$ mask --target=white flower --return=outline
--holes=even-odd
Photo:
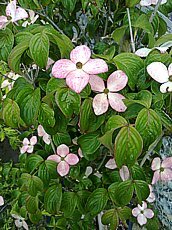
[[[43,137],[43,141],[48,145],[50,144],[51,140],[51,139],[50,135],[46,133],[42,125],[39,125],[37,131],[38,129],[38,135],[39,137]]]
[[[37,138],[38,137],[35,136],[31,137],[30,141],[29,142],[28,138],[24,138],[23,142],[23,146],[22,147],[20,150],[21,154],[26,153],[24,152],[32,153],[34,148],[34,146],[37,142]]]
[[[150,203],[151,203],[155,201],[155,194],[153,193],[153,189],[151,185],[149,185],[150,192],[149,197],[145,200]]]
[[[21,228],[22,227],[27,230],[29,230],[28,226],[25,220],[24,221],[24,217],[23,219],[22,217],[15,214],[11,214],[14,219],[15,217],[15,224],[17,228]]]
[[[0,206],[3,206],[4,204],[4,200],[2,196],[0,196]]]
[[[23,22],[22,26],[25,27],[28,25],[34,24],[39,17],[39,15],[35,15],[35,12],[32,10],[28,10],[29,12],[29,20],[27,20],[24,22]]]
[[[158,2],[158,0],[141,0],[140,3],[141,6],[145,6],[156,5]],[[166,0],[162,0],[161,5],[166,3],[168,1]]]

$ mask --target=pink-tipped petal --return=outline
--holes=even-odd
[[[23,141],[23,145],[29,145],[30,143],[28,139],[29,138],[24,138]]]
[[[160,170],[156,170],[158,171],[155,171],[153,176],[152,183],[153,184],[157,183],[158,180],[160,180]]]
[[[40,137],[43,137],[45,135],[45,131],[42,125],[39,125],[37,129],[38,133],[39,138]]]
[[[127,85],[128,79],[127,75],[122,71],[120,70],[116,70],[118,71],[113,72],[109,77],[107,81],[107,88],[108,88],[110,92],[116,92],[121,90]]]
[[[154,171],[159,170],[161,166],[161,159],[159,157],[155,157],[157,158],[154,158],[152,162],[151,169]]]
[[[90,75],[89,83],[91,87],[92,90],[98,92],[103,92],[105,88],[105,86],[104,82],[102,78],[96,75]]]
[[[82,70],[80,69],[78,69],[69,73],[66,79],[66,83],[69,87],[70,88],[77,93],[79,93],[85,88],[89,81],[89,75]]]
[[[122,167],[119,171],[121,179],[124,181],[128,180],[130,176],[130,174],[127,166],[122,166]]]
[[[3,206],[4,204],[4,200],[2,196],[0,196],[0,206]]]
[[[47,159],[47,160],[51,160],[57,162],[57,163],[61,162],[61,157],[55,154],[54,155],[50,155]]]
[[[54,64],[55,61],[48,57],[47,65],[46,66],[46,70],[48,70],[52,64]],[[34,12],[34,11],[33,10],[33,12]]]
[[[26,152],[27,152],[27,150],[29,146],[28,145],[24,145],[21,149],[20,147],[20,153],[22,154]]]
[[[137,220],[138,222],[141,226],[147,223],[147,219],[146,218],[143,214],[139,214],[137,217]]]
[[[108,71],[108,67],[105,61],[101,59],[91,59],[85,64],[84,64],[82,68],[86,73],[94,75],[97,74],[104,73]]]
[[[150,219],[153,218],[154,214],[154,212],[150,209],[145,209],[144,212],[144,216],[145,214],[146,218]]]
[[[168,72],[169,76],[172,76],[172,63],[171,63],[168,68]]]
[[[99,94],[98,94],[94,97],[93,102],[93,106],[94,112],[96,115],[100,115],[104,113],[108,110],[109,103],[107,97],[107,95],[103,93]]]
[[[13,22],[14,22],[16,14],[16,1],[14,1],[16,0],[12,1],[7,5],[6,10],[6,15],[11,17]]]
[[[64,144],[61,144],[61,145],[57,147],[57,154],[62,157],[64,157],[69,154],[69,147]]]
[[[91,54],[91,50],[85,45],[81,45],[79,46],[78,46],[72,50],[70,54],[70,58],[75,64],[79,62],[83,64],[85,64],[90,58]]]
[[[160,83],[164,83],[168,81],[169,77],[167,68],[163,63],[159,62],[155,62],[151,63],[151,64],[147,66],[147,71],[150,76],[156,81]]]
[[[61,175],[59,176],[64,176],[68,174],[69,172],[69,170],[70,168],[68,163],[64,161],[62,161],[58,164],[57,168],[57,172]]]
[[[172,92],[172,82],[171,81],[167,81],[169,82],[163,83],[160,87],[161,94],[162,93]]]
[[[151,203],[155,201],[155,194],[152,192],[150,192],[150,194],[148,198],[145,200],[150,203]]]
[[[160,177],[162,181],[171,181],[172,179],[172,169],[165,168],[164,171],[161,172]]]
[[[50,134],[49,136],[46,132],[43,137],[43,140],[48,146],[51,142]]]
[[[30,144],[33,145],[35,145],[37,142],[37,137],[36,136],[32,136],[30,140]]]
[[[172,168],[172,157],[167,157],[167,158],[163,160],[161,166],[164,168]]]
[[[0,29],[3,29],[6,25],[8,21],[6,16],[0,16]],[[2,87],[2,86],[1,85],[1,87]]]
[[[137,56],[142,57],[147,57],[148,55],[151,51],[151,49],[147,48],[142,48],[138,49],[135,53]]]
[[[83,158],[83,154],[81,148],[79,148],[78,151],[78,155],[82,158]]]
[[[109,103],[112,108],[118,112],[124,112],[127,108],[124,103],[123,100],[124,99],[126,98],[122,95],[117,93],[109,93],[108,95]]]
[[[117,167],[116,163],[114,159],[114,158],[110,159],[108,161],[105,165],[106,168],[111,169],[116,169]]]
[[[27,149],[28,154],[29,153],[32,153],[34,148],[33,145],[29,145]]]
[[[136,208],[132,209],[132,215],[136,217],[140,214],[140,210],[137,206]]]
[[[70,153],[70,154],[67,155],[64,160],[70,165],[76,165],[79,161],[79,159],[77,155],[75,154]]]
[[[52,68],[52,75],[56,78],[66,78],[68,74],[72,71],[76,70],[76,65],[71,61],[67,59],[63,59],[56,61]]]
[[[152,4],[152,0],[141,0],[140,3],[141,6],[150,6]]]
[[[28,14],[23,8],[19,7],[16,9],[16,10],[14,19],[11,21],[15,22],[19,20],[28,18]]]
[[[144,201],[142,201],[142,203],[141,207],[138,203],[138,209],[139,207],[140,211],[142,211],[147,208],[147,203]]]

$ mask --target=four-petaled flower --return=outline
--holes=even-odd
[[[24,138],[23,143],[23,145],[21,149],[20,150],[20,151],[22,154],[26,152],[31,153],[33,152],[34,146],[37,142],[37,137],[36,136],[32,136],[29,142],[28,138]]]
[[[147,208],[147,203],[143,201],[142,204],[142,205],[141,207],[138,203],[138,207],[134,208],[132,211],[132,215],[138,218],[137,219],[138,222],[141,226],[147,223],[147,218],[149,219],[153,218],[154,214],[154,212],[150,209]]]
[[[0,16],[0,29],[4,28],[10,21],[13,22],[17,22],[19,20],[28,18],[28,14],[27,13],[23,8],[19,7],[16,6],[17,3],[16,0],[14,0],[12,1],[7,5],[6,10],[6,14],[7,15],[5,16]],[[11,20],[8,20],[7,17],[5,17],[8,16],[12,17],[11,18]]]
[[[22,227],[27,230],[29,229],[27,224],[23,217],[19,216],[15,214],[11,214],[14,219],[15,217],[15,224],[17,228],[21,228]]]
[[[151,203],[155,201],[155,194],[153,193],[153,189],[151,185],[149,185],[150,193],[147,199],[145,200],[150,203]]]
[[[91,50],[85,45],[80,45],[82,46],[78,46],[71,51],[70,56],[70,60],[66,59],[63,59],[56,61],[52,69],[52,75],[56,78],[66,78],[66,84],[73,90],[77,93],[79,93],[85,88],[89,81],[90,75],[92,74],[96,74],[103,73],[108,71],[108,67],[105,61],[101,59],[91,59]]]
[[[58,163],[57,168],[57,172],[61,175],[59,176],[64,176],[68,174],[69,173],[70,165],[76,165],[79,161],[79,159],[77,155],[69,152],[69,147],[64,144],[61,144],[61,145],[57,147],[57,154],[51,155],[47,158],[47,160],[51,160],[56,162]]]
[[[155,183],[160,180],[164,181],[168,181],[172,180],[172,157],[165,158],[161,163],[161,159],[158,157],[157,157],[153,159],[151,167],[154,172],[155,170],[154,175],[152,180],[152,184],[156,184]]]
[[[126,85],[128,81],[128,78],[124,72],[120,70],[117,70],[110,75],[107,81],[107,88],[105,88],[104,80],[96,75],[92,75],[90,78],[89,82],[93,91],[100,92],[100,93],[95,96],[93,100],[93,108],[96,115],[100,115],[104,113],[108,110],[109,105],[109,103],[112,108],[118,112],[124,112],[127,108],[122,100],[126,98],[125,97],[117,92],[123,89]]]
[[[4,200],[2,196],[0,196],[0,206],[3,206],[4,204]]]
[[[158,2],[158,0],[141,0],[140,3],[141,6],[145,6],[156,5]],[[167,3],[167,0],[162,0],[161,5]]]
[[[50,135],[46,133],[42,125],[39,125],[37,131],[38,131],[38,135],[39,137],[43,137],[43,141],[48,145],[50,144],[51,140],[51,139]]]
[[[167,70],[167,68],[163,63],[159,62],[154,62],[147,66],[147,71],[152,78],[156,81],[163,84],[160,86],[160,90],[162,93],[171,92],[172,92],[172,62],[169,66]]]

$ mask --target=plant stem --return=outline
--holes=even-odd
[[[111,11],[110,7],[110,3],[108,0],[108,6],[107,7],[108,9],[106,10],[108,10],[106,14],[106,18],[104,30],[103,36],[105,37],[107,32],[108,24],[110,11]]]
[[[50,139],[51,146],[52,148],[55,155],[56,153],[56,152],[54,144],[51,138]]]
[[[129,24],[130,34],[131,42],[132,52],[135,53],[135,44],[133,34],[131,22],[130,13],[129,8],[127,8],[127,13]]]
[[[146,161],[147,159],[151,154],[158,144],[162,138],[164,134],[163,130],[161,134],[154,142],[153,142],[148,151],[142,160],[140,164],[140,167],[142,167]]]

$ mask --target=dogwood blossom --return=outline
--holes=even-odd
[[[76,165],[79,161],[79,159],[77,155],[69,152],[69,147],[64,144],[61,144],[61,145],[57,147],[57,154],[51,155],[47,158],[47,160],[51,160],[56,162],[58,163],[57,168],[57,172],[61,175],[59,176],[64,176],[68,174],[69,173],[70,165]]]
[[[158,0],[141,0],[140,3],[141,6],[145,6],[156,5],[158,2]],[[162,0],[161,5],[167,3],[167,0]]]
[[[35,15],[35,12],[32,10],[28,10],[29,14],[29,20],[27,20],[24,22],[23,22],[22,26],[24,27],[28,27],[26,26],[29,25],[34,24],[39,17],[39,15]]]
[[[0,196],[0,206],[3,206],[4,204],[4,200],[2,196]]]
[[[8,20],[6,16],[0,16],[0,29],[1,29],[5,28],[8,23]]]
[[[150,48],[146,48],[146,47],[138,49],[135,53],[137,56],[142,57],[147,57],[151,51],[156,50],[156,49],[160,51],[160,53],[164,53],[168,50],[170,46],[166,46],[168,47],[155,47],[151,49]]]
[[[160,180],[164,181],[168,181],[172,180],[172,157],[169,157],[165,158],[162,162],[161,159],[158,157],[157,157],[153,159],[151,167],[154,172],[153,178],[152,180],[152,184],[154,184],[158,181]]]
[[[147,199],[145,200],[150,203],[151,203],[155,201],[155,194],[153,192],[153,187],[150,185],[149,184],[150,193]]]
[[[171,92],[172,92],[172,62],[169,66],[167,70],[167,68],[163,63],[159,62],[154,62],[147,66],[147,71],[152,78],[156,81],[163,84],[160,86],[160,90],[162,93]]]
[[[147,208],[147,203],[143,201],[142,204],[142,205],[141,207],[138,203],[138,207],[134,208],[132,211],[132,215],[138,218],[137,219],[138,222],[141,226],[147,223],[147,219],[149,219],[153,218],[154,214],[154,212],[150,209]]]
[[[112,108],[118,112],[124,112],[127,108],[122,100],[126,98],[122,95],[118,93],[116,93],[125,87],[128,81],[128,78],[124,72],[120,70],[117,70],[110,75],[107,81],[107,87],[106,89],[105,84],[102,78],[101,78],[96,75],[92,75],[90,78],[89,82],[91,86],[91,89],[96,92],[101,92],[95,96],[93,100],[93,108],[96,115],[100,115],[104,113],[108,110],[109,105],[109,103]]]
[[[29,229],[27,224],[23,217],[19,216],[15,214],[11,214],[14,219],[15,217],[15,224],[17,228],[21,228],[22,227],[27,230]]]
[[[23,143],[23,145],[21,149],[20,150],[21,154],[26,153],[24,152],[32,153],[34,148],[34,146],[37,142],[37,137],[36,136],[32,136],[30,139],[30,140],[29,142],[28,138],[24,138]]]
[[[37,131],[38,131],[38,135],[39,137],[43,137],[43,141],[48,145],[50,144],[51,140],[50,135],[46,133],[42,125],[39,125]]]
[[[123,165],[120,169],[119,172],[120,176],[123,181],[128,180],[130,176],[129,170],[127,166]],[[117,167],[116,163],[114,159],[115,158],[113,158],[109,159],[110,160],[106,163],[105,167],[111,169],[116,169]]]
[[[73,90],[77,93],[79,93],[85,88],[89,81],[90,77],[90,75],[95,74],[103,73],[108,71],[108,67],[105,61],[101,59],[91,59],[91,50],[85,45],[80,45],[82,46],[78,46],[71,51],[70,56],[70,60],[66,59],[63,59],[56,61],[52,69],[52,75],[56,78],[66,78],[66,84]]]

